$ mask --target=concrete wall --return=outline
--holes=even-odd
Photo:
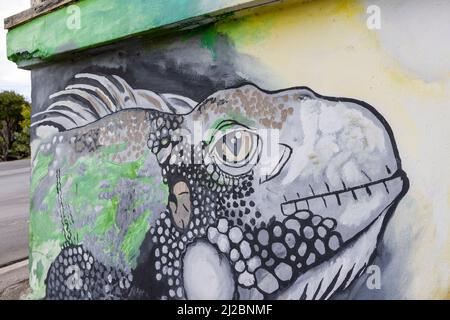
[[[44,3],[47,0],[30,0],[30,6],[33,7],[37,6]]]
[[[291,1],[277,6],[256,8],[247,16],[236,15],[196,29],[158,37],[132,39],[33,68],[33,120],[30,237],[30,282],[34,298],[105,299],[109,298],[188,299],[341,299],[444,298],[448,292],[450,173],[447,163],[450,155],[448,124],[450,93],[448,54],[448,2],[436,1]],[[442,31],[438,37],[430,34],[426,28]]]

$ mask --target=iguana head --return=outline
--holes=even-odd
[[[296,298],[325,298],[340,288],[347,286],[368,263],[387,217],[407,189],[407,179],[401,168],[392,133],[385,120],[372,108],[363,102],[347,99],[321,97],[305,87],[268,93],[251,84],[217,92],[198,105],[192,112],[181,117],[165,116],[150,113],[152,128],[148,143],[162,169],[163,178],[170,188],[167,212],[162,214],[159,224],[151,230],[157,254],[156,266],[164,265],[159,257],[165,257],[166,263],[179,261],[184,282],[183,291],[187,298],[275,298],[281,296]],[[184,253],[172,251],[164,234],[164,228],[169,228],[172,243],[183,243]],[[156,275],[160,282],[171,277],[161,266]],[[337,270],[328,273],[321,269],[324,263]],[[175,295],[179,288],[169,285],[167,290]],[[205,274],[209,277],[210,286],[204,286]]]
[[[126,284],[117,295],[123,297],[210,299],[253,299],[274,298],[297,299],[324,299],[349,286],[365,269],[370,262],[389,217],[408,188],[408,179],[402,169],[392,132],[388,124],[375,109],[361,101],[321,96],[306,88],[298,88],[269,92],[249,84],[216,92],[199,103],[183,96],[132,89],[122,78],[80,74],[75,77],[88,80],[88,84],[75,84],[52,96],[56,98],[70,96],[76,100],[61,99],[33,117],[41,117],[32,126],[51,125],[60,128],[62,133],[40,147],[44,152],[76,158],[87,155],[95,158],[97,150],[122,142],[125,147],[112,161],[134,161],[142,156],[144,147],[152,152],[148,170],[155,183],[163,182],[170,190],[164,204],[158,196],[144,206],[153,212],[164,211],[151,217],[152,225],[140,249],[139,262],[130,275],[122,269],[110,276],[90,269],[79,278],[96,288],[117,278]],[[56,279],[67,276],[58,264],[75,251],[97,263],[97,270],[103,270],[103,263],[96,256],[96,247],[82,242],[81,246],[65,248],[50,269],[47,285],[48,297],[59,296],[62,291]],[[66,288],[65,295],[79,297],[79,292]],[[90,297],[102,298],[106,294],[100,290]],[[58,144],[65,144],[65,152],[58,152]],[[136,197],[135,191],[129,191],[129,198]],[[77,266],[77,270],[86,271],[86,266]]]

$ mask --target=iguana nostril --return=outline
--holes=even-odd
[[[171,191],[171,195],[169,199],[169,209],[172,215],[174,221],[177,226],[183,230],[187,227],[191,217],[191,198],[190,191],[188,186],[185,182],[181,181],[176,183],[173,187]]]

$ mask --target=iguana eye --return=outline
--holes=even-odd
[[[260,142],[259,136],[254,132],[246,128],[239,128],[228,130],[216,138],[212,146],[211,155],[222,170],[230,174],[236,175],[248,172],[257,162],[259,158]]]

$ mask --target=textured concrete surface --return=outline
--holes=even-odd
[[[23,299],[27,295],[29,291],[28,278],[28,259],[0,269],[0,300],[12,300]]]
[[[28,225],[29,201],[30,159],[19,161],[0,163],[0,267],[11,263],[28,258]]]
[[[27,296],[30,292],[29,283],[28,285],[28,280],[25,280],[25,281],[15,284],[0,293],[0,300],[23,300],[27,299]]]

